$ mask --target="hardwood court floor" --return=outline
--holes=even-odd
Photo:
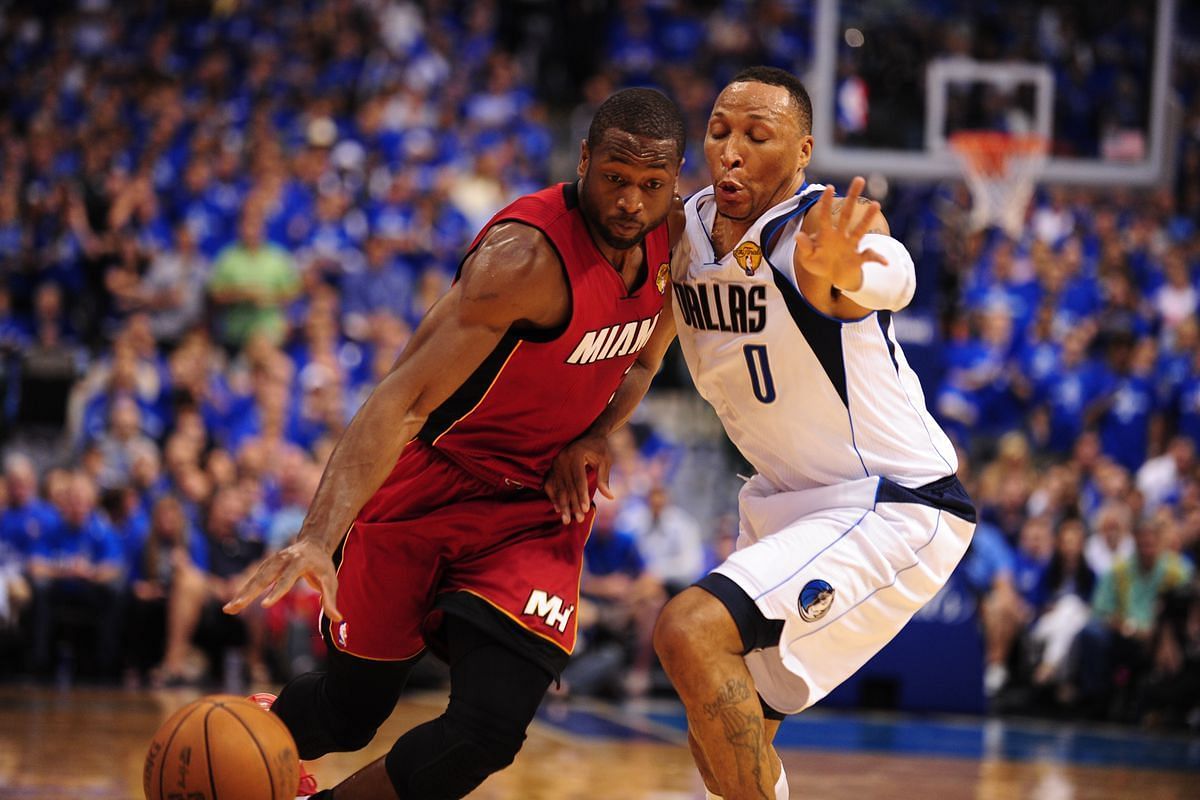
[[[1146,739],[1130,732],[1085,733],[1079,740],[1060,729],[1015,736],[991,723],[878,723],[848,715],[815,715],[812,723],[800,718],[786,723],[780,735],[793,797],[857,800],[868,798],[1094,800],[1181,800],[1200,797],[1200,740]],[[145,748],[155,728],[173,710],[200,695],[193,691],[133,692],[79,689],[62,691],[0,685],[0,800],[123,800],[140,798],[140,772]],[[471,797],[483,800],[569,800],[613,796],[633,800],[690,800],[703,795],[682,740],[678,710],[633,713],[595,704],[547,706],[513,767],[489,780]],[[434,692],[404,700],[370,748],[359,754],[330,756],[312,765],[323,786],[331,785],[370,759],[383,754],[394,737],[412,725],[439,714],[445,699]],[[1148,769],[1133,765],[1155,763],[1168,768]]]

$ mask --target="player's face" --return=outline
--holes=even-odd
[[[737,82],[726,87],[718,97],[710,117],[704,143],[705,156],[713,184],[718,213],[735,220],[753,220],[797,190],[803,181],[803,172],[811,157],[813,142],[812,136],[802,132],[799,111],[787,88],[755,82]]]
[[[583,143],[579,165],[581,207],[592,228],[610,247],[627,249],[639,244],[646,234],[664,221],[670,210],[677,183],[680,160],[674,140],[653,140],[618,131],[609,131],[592,151]]]

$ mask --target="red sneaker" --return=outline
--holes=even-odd
[[[305,797],[315,794],[318,790],[318,785],[315,776],[307,772],[301,760],[299,764],[299,781],[297,791],[297,797]],[[255,703],[268,712],[277,698],[275,694],[261,692],[250,695],[248,699]]]

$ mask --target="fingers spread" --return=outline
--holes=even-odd
[[[831,227],[833,223],[832,214],[832,204],[834,196],[834,186],[831,184],[826,186],[819,201],[815,209],[817,220],[821,227]]]
[[[849,220],[860,195],[865,185],[865,180],[860,176],[856,176],[852,181],[841,207],[849,212],[844,219]]]
[[[263,607],[271,607],[290,591],[292,587],[300,576],[299,570],[293,566],[289,566],[277,578],[273,586],[261,603]]]
[[[259,595],[275,580],[278,573],[278,565],[271,561],[261,563],[256,571],[243,585],[233,599],[228,602],[223,608],[224,612],[230,614],[236,614],[243,610],[253,599]]]

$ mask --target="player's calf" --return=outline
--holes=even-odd
[[[690,732],[696,738],[725,800],[769,799],[776,796],[777,762],[765,730],[763,713],[755,686],[743,659],[743,635],[724,604],[705,590],[693,586],[673,599],[661,613],[654,635],[655,648],[687,711]]]

